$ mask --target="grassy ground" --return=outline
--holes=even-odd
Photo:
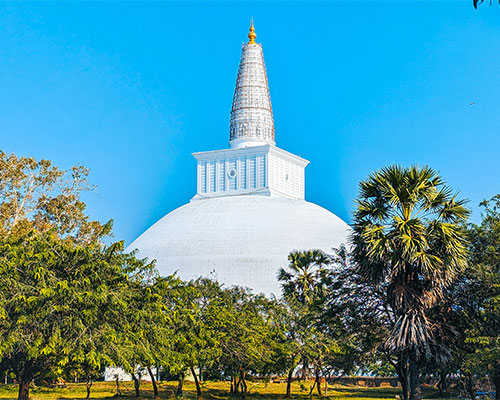
[[[379,388],[370,388],[354,386],[344,386],[336,385],[329,387],[328,398],[335,400],[347,399],[356,400],[396,399],[400,392],[398,388],[383,387]],[[64,388],[32,387],[30,397],[34,400],[63,399],[80,399],[85,398],[86,394],[85,384],[69,384]],[[286,384],[280,383],[249,382],[247,400],[275,400],[282,399],[286,390]],[[133,382],[120,382],[122,396],[116,396],[116,387],[114,382],[95,382],[92,388],[91,399],[122,399],[126,400],[134,398]],[[204,399],[224,400],[229,399],[239,399],[239,396],[233,396],[229,394],[229,382],[204,382],[202,386]],[[292,399],[308,399],[308,394],[311,383],[307,382],[301,385],[295,381],[292,387]],[[175,398],[176,382],[159,382],[161,400]],[[15,399],[17,395],[17,385],[0,385],[0,400],[7,399]],[[142,382],[141,387],[142,399],[153,399],[151,382]],[[196,392],[194,383],[186,382],[185,387],[184,399],[196,399]],[[438,399],[437,391],[432,388],[424,388],[424,398]],[[312,398],[318,398],[315,394]]]

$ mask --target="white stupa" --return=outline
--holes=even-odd
[[[272,109],[265,65],[261,45],[255,42],[256,35],[252,24],[249,35],[249,42],[242,45],[242,52],[230,118],[230,149],[193,153],[197,161],[197,193],[189,203],[172,211],[152,226],[131,244],[129,249],[139,249],[140,256],[156,259],[159,272],[164,275],[177,271],[180,277],[187,280],[202,276],[215,278],[227,286],[238,285],[252,288],[256,293],[281,294],[277,271],[288,264],[287,257],[291,250],[319,249],[328,252],[346,242],[349,226],[333,213],[304,199],[305,185],[304,171],[308,161],[275,146],[275,134]]]

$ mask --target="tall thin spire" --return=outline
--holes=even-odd
[[[256,146],[266,144],[275,144],[275,137],[273,116],[264,57],[261,45],[255,42],[256,35],[252,20],[248,36],[249,42],[242,45],[241,57],[233,100],[230,121],[230,144],[231,148]]]
[[[250,31],[248,35],[250,45],[251,44],[256,44],[255,40],[257,36],[255,32],[255,30],[253,24],[253,16],[251,20],[251,25],[249,31]]]

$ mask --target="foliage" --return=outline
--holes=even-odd
[[[470,259],[469,266],[455,286],[450,294],[455,304],[455,320],[458,328],[461,333],[455,349],[455,358],[463,375],[470,379],[474,376],[488,376],[496,388],[497,396],[500,396],[500,195],[496,195],[491,199],[480,204],[484,209],[482,221],[479,225],[472,224],[469,229],[470,245]]]
[[[288,270],[281,269],[277,278],[282,282],[283,292],[283,297],[292,315],[290,326],[294,331],[288,335],[294,341],[294,345],[297,349],[297,355],[304,370],[311,366],[315,375],[315,385],[320,395],[320,376],[323,372],[329,374],[332,364],[338,367],[340,363],[339,360],[345,353],[347,341],[341,334],[340,324],[326,312],[332,294],[331,290],[332,278],[330,267],[331,258],[320,250],[311,250],[307,251],[295,251],[290,253]],[[291,374],[287,379],[290,383]]]
[[[367,180],[361,182],[353,226],[353,254],[359,275],[365,278],[367,282],[375,286],[383,287],[386,292],[384,301],[390,306],[394,315],[394,323],[385,343],[386,348],[398,353],[407,353],[410,378],[410,396],[416,399],[420,397],[417,364],[426,356],[436,355],[442,331],[439,321],[431,319],[430,311],[443,297],[443,290],[453,282],[459,272],[463,270],[466,264],[467,251],[465,234],[460,224],[466,220],[468,212],[464,206],[465,202],[457,199],[438,174],[428,167],[403,167],[394,165],[373,173]]]
[[[431,168],[391,166],[376,172],[361,183],[354,220],[351,246],[338,248],[330,255],[318,250],[292,251],[288,266],[278,272],[284,295],[279,299],[256,295],[246,288],[225,287],[209,278],[186,282],[175,276],[160,277],[153,262],[137,259],[134,252],[125,254],[123,242],[105,244],[104,238],[111,233],[111,222],[103,225],[88,218],[80,194],[91,187],[87,180],[88,170],[79,166],[63,172],[46,160],[37,161],[0,152],[0,371],[9,373],[19,382],[19,399],[27,399],[30,383],[63,378],[85,380],[88,398],[94,381],[100,378],[104,366],[120,366],[133,375],[135,396],[140,398],[140,370],[149,372],[156,400],[163,388],[156,381],[154,367],[178,379],[176,395],[183,395],[184,377],[190,372],[195,379],[196,397],[202,398],[202,373],[230,380],[230,392],[245,395],[260,384],[251,381],[257,377],[287,376],[286,397],[312,394],[315,387],[322,396],[321,377],[370,371],[379,374],[398,374],[405,397],[419,398],[419,373],[439,376],[439,389],[445,392],[450,374],[460,373],[466,383],[466,392],[473,398],[473,377],[488,377],[500,393],[500,195],[482,203],[485,211],[481,225],[465,225],[468,211]],[[304,380],[314,374],[311,388],[291,382],[298,372]]]
[[[0,238],[13,234],[20,236],[34,229],[40,232],[49,232],[73,241],[78,244],[88,244],[109,233],[111,228],[110,224],[102,225],[96,221],[90,221],[85,212],[85,203],[80,200],[81,193],[93,189],[87,179],[89,170],[81,166],[75,166],[68,170],[62,170],[55,166],[48,160],[43,160],[38,161],[33,158],[19,157],[13,154],[8,155],[0,150]]]
[[[473,5],[476,10],[477,8],[478,5],[483,3],[485,1],[483,0],[473,0]],[[492,3],[492,0],[490,0],[490,7]],[[500,5],[500,0],[499,3]]]
[[[21,237],[10,235],[0,243],[0,287],[2,294],[0,313],[0,354],[4,368],[13,372],[21,386],[28,385],[33,379],[59,376],[71,365],[97,370],[104,365],[113,363],[112,354],[107,349],[117,348],[117,331],[123,311],[126,307],[126,294],[129,280],[134,279],[138,272],[136,259],[123,253],[123,244],[119,242],[108,246],[98,244],[81,247],[59,240],[49,233],[31,232]]]

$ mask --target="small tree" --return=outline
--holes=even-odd
[[[315,380],[310,392],[311,395],[315,387],[321,397],[321,373],[328,368],[328,361],[334,354],[340,352],[339,340],[340,336],[335,326],[326,322],[326,310],[329,299],[332,280],[331,271],[329,267],[331,260],[329,256],[320,250],[309,250],[307,251],[293,251],[289,256],[290,263],[287,269],[281,269],[277,277],[282,283],[283,297],[291,311],[295,314],[294,337],[298,345],[300,358],[304,371],[309,367],[313,368]]]

